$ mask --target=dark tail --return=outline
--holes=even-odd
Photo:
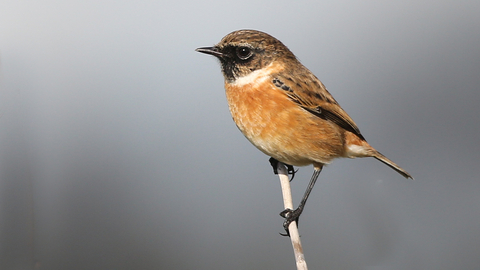
[[[378,152],[376,152],[374,156],[373,154],[373,157],[387,165],[393,169],[406,178],[414,179],[411,175],[395,163],[380,153]]]

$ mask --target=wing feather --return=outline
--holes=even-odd
[[[292,101],[296,103],[302,108],[314,115],[320,118],[334,123],[340,127],[353,133],[363,140],[365,139],[356,125],[349,115],[343,110],[321,82],[312,74],[308,72],[309,74],[302,76],[294,76],[299,79],[300,77],[301,81],[295,82],[292,78],[282,76],[278,74],[274,77],[273,82],[276,87],[287,95]]]

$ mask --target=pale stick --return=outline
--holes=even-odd
[[[304,256],[296,221],[294,221],[289,224],[289,231],[290,237],[294,252],[297,268],[297,270],[308,270],[307,265]],[[283,163],[278,162],[277,167],[278,175],[280,180],[285,209],[293,209],[293,204],[290,185],[290,178],[289,180],[287,169]]]

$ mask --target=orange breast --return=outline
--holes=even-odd
[[[297,166],[302,166],[314,163],[327,164],[333,159],[344,155],[344,132],[337,126],[313,115],[300,107],[292,101],[279,89],[274,86],[270,77],[255,83],[248,83],[239,85],[234,83],[226,83],[225,86],[227,99],[232,116],[239,129],[257,148],[266,154],[284,163]]]

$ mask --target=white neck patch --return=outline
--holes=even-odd
[[[239,78],[235,80],[232,84],[233,86],[240,87],[251,84],[259,84],[263,82],[267,79],[271,72],[273,63],[261,69],[257,70],[254,71],[245,76]]]

